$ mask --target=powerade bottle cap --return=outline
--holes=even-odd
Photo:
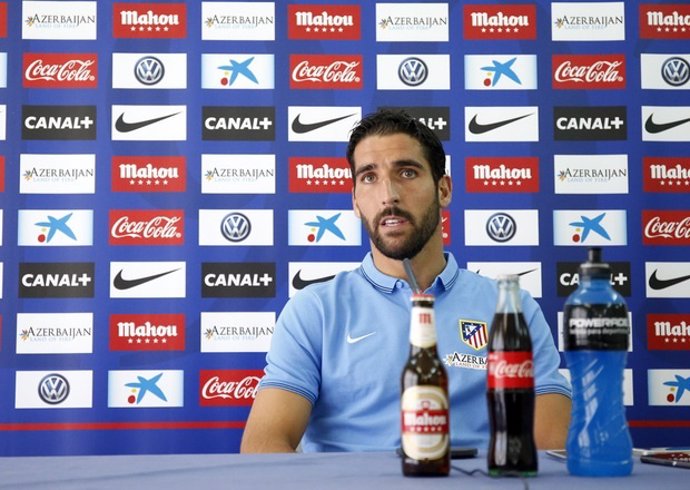
[[[602,252],[601,247],[591,247],[588,251],[588,260],[580,265],[579,270],[580,278],[597,279],[608,279],[610,276],[610,268],[609,264],[602,262],[601,255],[602,257]]]

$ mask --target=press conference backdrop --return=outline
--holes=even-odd
[[[368,241],[352,211],[350,173],[344,158],[348,132],[360,117],[380,107],[404,107],[434,130],[447,146],[447,168],[454,181],[454,200],[443,216],[444,243],[468,269],[490,276],[513,271],[540,303],[560,348],[559,322],[565,296],[578,285],[577,264],[586,257],[586,246],[601,245],[613,267],[612,283],[628,300],[632,324],[631,345],[625,379],[625,402],[636,446],[683,444],[690,440],[690,198],[690,4],[678,2],[382,2],[303,2],[178,2],[44,1],[0,2],[0,270],[1,290],[0,451],[1,455],[236,452],[278,313],[294,291],[357,265],[368,249]],[[442,352],[449,370],[467,368],[460,355]],[[484,344],[457,327],[459,339],[482,350]],[[387,321],[372,312],[372,323]]]

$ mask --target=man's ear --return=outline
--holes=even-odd
[[[452,182],[450,176],[446,175],[441,177],[438,183],[438,194],[440,206],[443,208],[445,208],[449,206],[452,199]]]
[[[357,218],[361,219],[361,214],[359,209],[358,208],[356,201],[354,187],[351,194],[352,200],[352,207]]]

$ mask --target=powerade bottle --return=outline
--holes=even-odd
[[[627,307],[623,297],[610,286],[610,266],[601,262],[601,248],[590,248],[588,260],[579,267],[579,287],[566,300],[563,318],[563,331],[566,363],[570,371],[573,390],[572,415],[566,444],[568,472],[580,476],[624,476],[631,474],[633,463],[632,442],[628,428],[623,401],[623,374],[627,356],[629,327]]]

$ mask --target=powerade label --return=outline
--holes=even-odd
[[[630,328],[626,306],[622,304],[614,305],[585,305],[566,305],[564,309],[564,326],[563,330],[565,350],[619,350],[628,351],[628,333]]]
[[[407,456],[417,460],[437,460],[444,456],[448,450],[449,440],[449,405],[447,396],[444,390],[438,386],[424,385],[408,387],[403,393],[401,399],[401,437],[402,449]]]

